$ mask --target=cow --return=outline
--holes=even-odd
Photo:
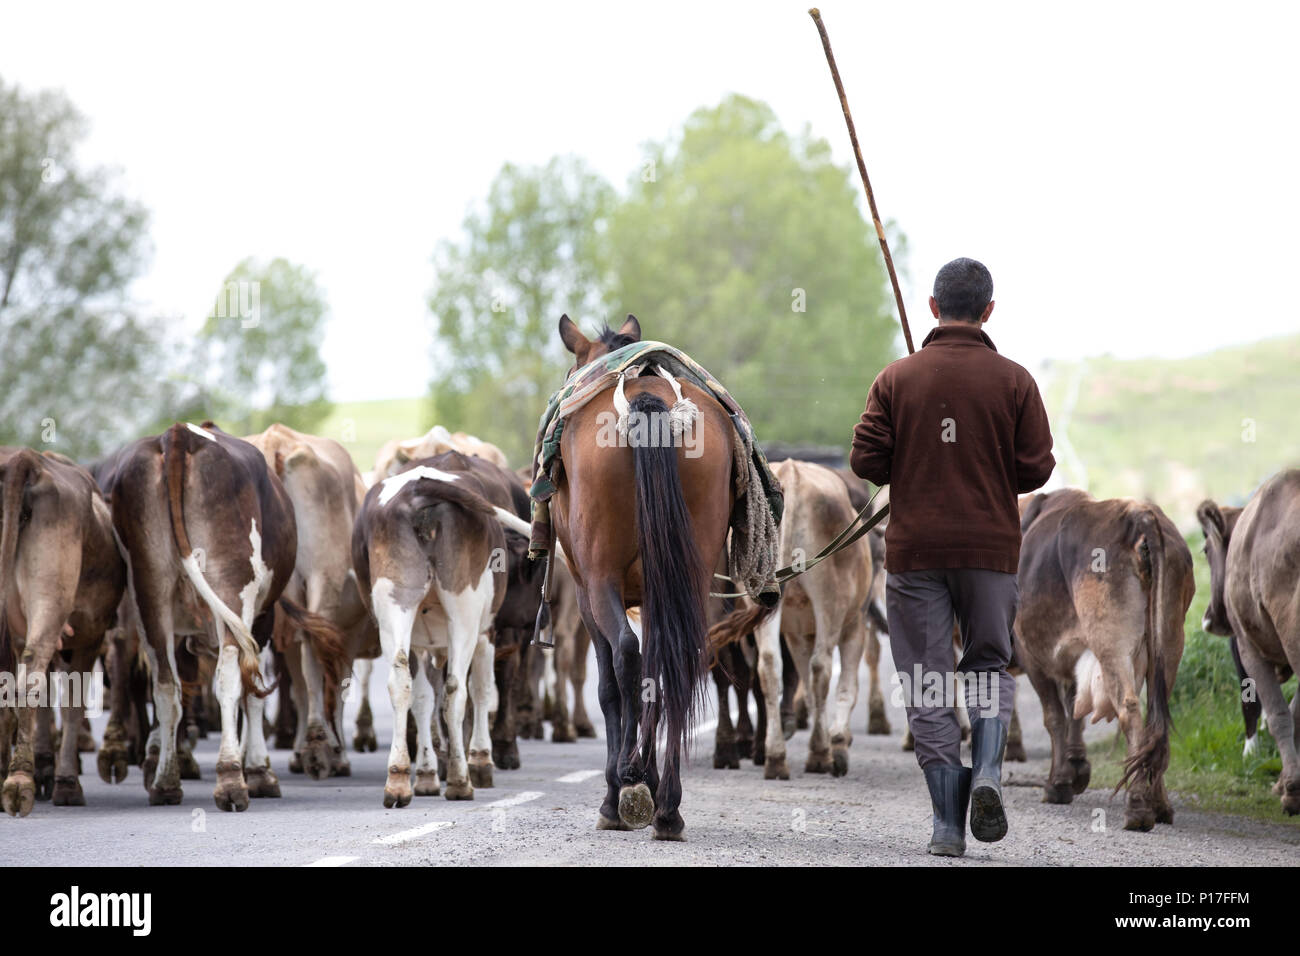
[[[552,603],[555,647],[553,660],[555,673],[552,719],[552,742],[574,742],[579,738],[595,738],[596,731],[586,710],[583,689],[585,684],[591,640],[578,608],[576,588],[565,561],[554,561],[551,586],[554,597]],[[572,693],[572,705],[568,698]]]
[[[110,511],[90,473],[60,454],[0,446],[0,679],[23,676],[10,687],[15,694],[27,696],[34,685],[37,690],[36,700],[15,701],[11,711],[0,693],[0,744],[5,770],[0,802],[10,816],[28,816],[38,794],[61,806],[78,806],[86,803],[78,777],[78,732],[89,690],[86,686],[107,631],[114,623],[128,576],[115,539]],[[59,694],[64,728],[56,768],[48,737],[52,684],[61,660],[70,670],[65,692]],[[38,716],[42,723],[40,739],[35,740]]]
[[[1084,718],[1091,714],[1094,722],[1117,718],[1128,743],[1124,774],[1116,789],[1129,785],[1124,829],[1150,831],[1156,822],[1173,823],[1173,811],[1162,779],[1169,760],[1169,699],[1183,651],[1183,622],[1195,590],[1191,554],[1180,533],[1158,506],[1129,499],[1096,500],[1080,489],[1065,489],[1021,499],[1022,544],[1018,572],[1021,601],[1014,628],[1016,656],[1038,694],[1052,745],[1051,771],[1044,792],[1044,802],[1066,804],[1087,787],[1091,770],[1082,736]],[[1147,713],[1144,725],[1138,695],[1144,683],[1147,690]]]
[[[1300,667],[1300,468],[1279,472],[1266,481],[1240,511],[1219,507],[1212,501],[1203,501],[1196,512],[1206,534],[1206,552],[1211,572],[1211,597],[1202,622],[1206,632],[1235,639],[1240,673],[1251,680],[1281,754],[1282,772],[1274,788],[1287,815],[1300,814],[1300,760],[1296,757],[1300,738],[1300,692],[1295,694],[1289,707],[1280,684]]]
[[[848,771],[849,720],[858,692],[858,670],[864,647],[863,608],[870,594],[872,569],[867,541],[860,539],[784,584],[780,605],[760,622],[754,632],[758,651],[758,669],[767,715],[779,715],[783,685],[781,643],[784,637],[808,696],[812,730],[805,772],[842,776]],[[848,525],[855,514],[844,482],[829,467],[788,459],[773,466],[785,496],[785,510],[780,529],[780,560],[783,565],[793,565],[814,555]],[[764,778],[789,779],[783,722],[769,718],[764,745]],[[833,699],[830,686],[833,650],[838,647],[841,661],[839,684]]]
[[[419,459],[436,456],[452,450],[469,456],[483,458],[503,469],[508,469],[507,459],[503,452],[493,444],[463,432],[450,433],[443,425],[435,425],[424,435],[409,439],[389,441],[378,451],[371,484],[400,473],[408,463]]]
[[[277,640],[289,675],[289,689],[296,714],[291,771],[304,772],[314,779],[351,775],[342,737],[343,679],[356,657],[377,653],[378,634],[358,591],[351,563],[351,539],[354,522],[366,489],[347,449],[332,439],[306,434],[278,423],[244,439],[260,451],[267,466],[280,481],[293,506],[297,535],[295,568],[283,593],[295,602],[332,623],[344,638],[338,653],[322,660],[319,643],[302,639],[302,633],[288,613],[278,612]]]
[[[437,795],[441,788],[430,727],[436,702],[441,697],[448,752],[445,795],[448,800],[473,799],[475,787],[493,786],[491,743],[488,716],[494,689],[492,626],[505,597],[508,568],[503,523],[527,535],[529,526],[513,510],[512,496],[492,464],[453,451],[407,464],[406,470],[380,480],[369,489],[353,530],[352,555],[360,590],[378,624],[383,654],[390,666],[388,685],[396,729],[406,726],[408,712],[414,708],[417,737],[414,790],[411,781],[411,756],[404,733],[393,733],[383,800],[385,808],[406,807],[414,796]],[[467,681],[474,710],[468,756],[460,729],[465,718]],[[474,462],[493,468],[497,481]]]
[[[277,606],[325,648],[342,642],[333,625],[282,595],[296,566],[297,531],[292,502],[257,448],[206,423],[176,423],[160,435],[144,437],[118,451],[101,476],[110,489],[113,524],[127,553],[131,599],[151,673],[156,726],[151,736],[144,774],[150,805],[179,804],[182,798],[176,740],[181,713],[181,679],[193,680],[198,656],[216,657],[214,687],[222,718],[214,802],[223,811],[245,811],[251,797],[279,797],[279,783],[271,768],[263,728],[264,697],[271,693],[262,680],[260,654],[271,638]],[[235,725],[241,700],[244,719],[242,748]]]

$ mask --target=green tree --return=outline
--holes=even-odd
[[[112,170],[79,164],[75,151],[89,130],[86,120],[60,91],[28,92],[0,80],[0,357],[0,443],[49,447],[74,456],[89,456],[124,440],[160,415],[161,403],[177,394],[165,375],[167,356],[161,324],[138,316],[128,297],[128,286],[141,271],[149,253],[146,210],[120,193]]]
[[[206,367],[202,384],[209,413],[238,435],[262,430],[273,422],[281,422],[309,432],[328,415],[332,407],[327,397],[326,368],[319,352],[328,310],[326,298],[313,273],[280,257],[267,263],[249,257],[239,263],[225,279],[200,336]]]
[[[612,188],[579,158],[558,156],[542,167],[503,166],[492,183],[486,203],[468,212],[461,241],[440,243],[435,255],[435,285],[429,301],[435,333],[430,423],[436,421],[453,430],[468,430],[499,445],[516,465],[526,464],[546,397],[559,386],[569,361],[554,329],[560,314],[601,314],[606,276],[600,253],[614,196]]]
[[[696,110],[676,137],[648,146],[643,164],[631,179],[629,196],[612,217],[608,237],[613,304],[638,316],[645,336],[681,347],[720,379],[746,409],[761,440],[846,445],[875,374],[897,355],[893,300],[873,230],[858,206],[859,187],[849,168],[834,164],[826,141],[785,132],[768,105],[735,94],[715,107]],[[891,227],[891,247],[898,262],[906,255],[902,237]]]

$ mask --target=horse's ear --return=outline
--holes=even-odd
[[[561,339],[568,350],[577,357],[589,348],[591,343],[582,333],[575,323],[570,320],[568,316],[565,314],[560,317],[558,328]]]
[[[641,329],[638,321],[635,316],[629,313],[623,325],[619,330],[619,334],[629,336],[633,341],[641,341]]]

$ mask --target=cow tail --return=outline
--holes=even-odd
[[[200,597],[209,608],[231,631],[239,647],[241,680],[246,691],[265,698],[271,690],[261,688],[260,657],[258,645],[247,625],[216,593],[204,576],[199,555],[192,549],[184,521],[183,497],[188,460],[192,452],[188,427],[178,423],[170,427],[163,440],[164,472],[166,480],[169,515],[174,539],[180,555],[183,570]]]
[[[279,608],[304,635],[322,669],[324,681],[326,722],[332,726],[335,708],[342,683],[348,672],[350,663],[347,655],[344,634],[335,624],[323,616],[308,610],[287,597],[281,596],[277,602]]]
[[[39,471],[40,463],[35,453],[27,449],[21,449],[11,458],[5,473],[0,498],[0,608],[0,670],[11,672],[15,669],[7,619],[6,597],[11,585],[16,564],[18,538],[22,521],[22,505],[26,490]]]
[[[1167,767],[1170,759],[1169,738],[1172,722],[1169,706],[1169,690],[1165,675],[1164,648],[1166,635],[1166,576],[1164,540],[1157,515],[1145,508],[1138,520],[1140,557],[1146,558],[1143,566],[1149,569],[1146,630],[1148,643],[1146,683],[1148,695],[1146,721],[1141,742],[1134,754],[1125,761],[1124,773],[1114,792],[1138,778],[1149,786]]]

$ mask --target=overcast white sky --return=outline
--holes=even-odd
[[[151,209],[155,257],[135,291],[140,300],[196,329],[226,272],[244,255],[284,256],[317,270],[333,309],[324,351],[338,400],[422,395],[428,380],[430,326],[425,302],[435,241],[456,235],[463,215],[505,161],[540,163],[557,153],[580,153],[621,189],[639,165],[641,143],[670,133],[690,111],[735,91],[770,102],[785,124],[829,139],[840,162],[852,161],[845,130],[807,2],[681,3],[40,3],[0,1],[0,76],[30,88],[61,86],[94,123],[86,158],[121,166],[128,190]],[[1297,182],[1300,5],[1293,3],[853,3],[825,0],[820,7],[831,35],[883,216],[896,219],[912,241],[907,301],[917,339],[931,324],[924,304],[935,268],[959,254],[981,258],[994,273],[998,306],[988,330],[1003,353],[1031,366],[1046,357],[1178,355],[1300,330],[1296,281],[1300,187]]]

